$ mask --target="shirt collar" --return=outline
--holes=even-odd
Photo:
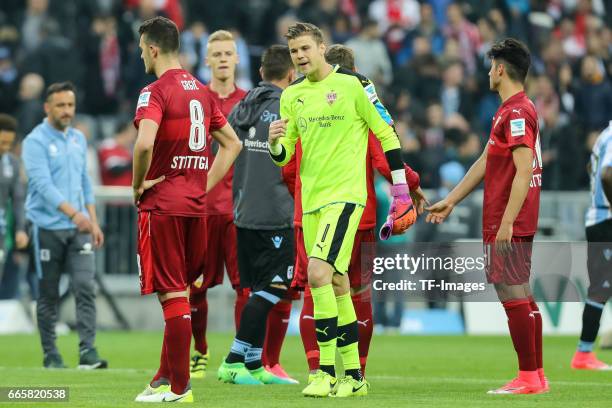
[[[50,125],[48,121],[48,117],[43,120],[43,125],[46,129],[49,132],[54,135],[62,138],[63,139],[67,139],[70,133],[71,127],[68,127],[65,132],[62,132]]]
[[[502,104],[502,107],[504,107],[513,102],[519,99],[521,99],[525,97],[526,95],[524,91],[520,91],[509,98]]]

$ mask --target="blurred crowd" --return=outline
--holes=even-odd
[[[0,7],[0,111],[17,116],[21,139],[43,118],[42,95],[46,84],[69,79],[78,86],[78,119],[76,124],[90,139],[93,180],[103,184],[129,185],[131,149],[136,134],[130,123],[139,90],[155,78],[145,75],[138,46],[138,26],[147,19],[160,14],[173,19],[182,31],[181,63],[206,83],[211,76],[204,61],[208,33],[221,28],[231,30],[237,40],[239,57],[238,86],[248,89],[259,81],[259,59],[264,48],[274,43],[283,43],[287,26],[298,20],[315,23],[324,30],[328,43],[344,43],[355,51],[357,69],[375,82],[381,98],[394,117],[407,163],[420,172],[423,188],[444,188],[448,181],[444,177],[452,167],[452,179],[466,170],[481,150],[500,100],[489,89],[487,52],[493,42],[509,35],[526,42],[532,53],[532,67],[526,88],[540,115],[540,134],[544,167],[543,188],[551,190],[588,189],[586,166],[589,150],[598,132],[612,119],[612,2],[604,0],[245,0],[220,1],[178,0],[2,0]]]

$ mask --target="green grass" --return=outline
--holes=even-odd
[[[230,346],[231,334],[209,334],[209,341],[212,357],[208,378],[192,382],[196,403],[207,407],[256,408],[317,406],[342,407],[514,407],[612,407],[612,372],[576,372],[568,368],[577,339],[573,337],[545,337],[545,366],[552,388],[549,394],[530,396],[491,396],[484,393],[489,389],[502,385],[515,374],[516,361],[512,346],[508,337],[427,337],[375,336],[372,344],[367,373],[372,386],[370,394],[367,398],[344,400],[331,399],[314,400],[301,397],[302,384],[294,386],[235,386],[218,383],[215,374],[218,364]],[[132,405],[142,406],[131,401],[153,375],[158,363],[162,333],[134,332],[100,332],[96,343],[101,355],[109,360],[111,369],[89,372],[73,369],[49,371],[41,368],[42,356],[37,336],[0,336],[0,387],[15,386],[70,386],[70,402],[60,405],[71,407],[108,407]],[[287,337],[282,356],[283,366],[303,383],[306,379],[306,364],[300,338]],[[77,339],[75,335],[59,337],[59,346],[66,364],[74,368],[77,363]],[[598,353],[602,359],[612,361],[612,351]],[[16,407],[41,406],[37,404],[19,403]]]

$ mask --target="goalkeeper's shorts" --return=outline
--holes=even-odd
[[[343,274],[348,271],[355,237],[364,208],[360,205],[352,203],[332,203],[313,212],[303,214],[302,221],[304,236],[304,242],[308,257],[320,259],[332,265],[337,273]]]
[[[348,273],[351,288],[360,288],[371,284],[372,280],[372,266],[375,255],[375,247],[376,239],[374,229],[360,230],[356,231]],[[294,275],[291,287],[298,291],[304,291],[308,284],[308,278],[307,274],[308,260],[304,246],[303,232],[302,227],[295,225],[295,262]]]

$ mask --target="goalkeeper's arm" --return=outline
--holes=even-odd
[[[285,166],[291,159],[295,151],[295,145],[297,141],[297,134],[294,132],[288,131],[287,126],[290,119],[282,119],[271,122],[269,129],[268,142],[270,155],[274,163],[279,166]]]

